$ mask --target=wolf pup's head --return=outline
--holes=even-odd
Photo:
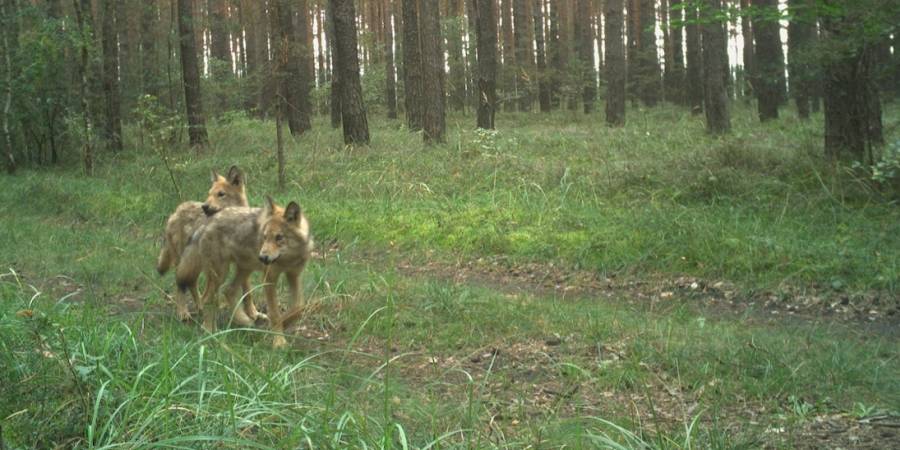
[[[259,255],[260,261],[265,264],[271,264],[278,260],[302,263],[308,258],[310,249],[309,224],[300,207],[296,202],[291,202],[284,208],[277,206],[271,198],[267,196],[267,203],[260,220],[260,230],[262,238],[262,244]]]
[[[226,176],[220,175],[213,170],[211,174],[212,185],[208,193],[208,197],[202,205],[202,209],[207,216],[212,216],[226,207],[243,206],[247,206],[248,203],[245,191],[244,177],[238,166],[232,166]]]

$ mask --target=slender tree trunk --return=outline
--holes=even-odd
[[[158,37],[154,25],[159,12],[156,2],[148,4],[140,3],[141,13],[141,57],[140,61],[142,77],[141,82],[141,92],[156,97],[160,97],[159,84],[159,72],[160,62],[156,44]]]
[[[829,159],[850,159],[865,163],[873,163],[873,147],[884,142],[880,101],[877,89],[876,65],[885,63],[877,60],[876,48],[872,44],[853,40],[858,34],[861,20],[851,12],[856,5],[846,0],[829,0],[824,4],[842,13],[838,15],[824,15],[820,18],[824,43],[836,49],[823,65],[824,81],[825,153]]]
[[[193,0],[177,0],[178,10],[178,22],[179,28],[181,57],[188,125],[189,138],[191,146],[203,146],[208,144],[208,140],[200,88],[200,77],[197,52],[194,35],[192,7]]]
[[[594,44],[593,29],[591,24],[592,10],[591,0],[576,0],[576,7],[574,24],[576,52],[581,70],[581,86],[583,109],[585,115],[593,112],[597,92],[594,53]]]
[[[743,94],[748,101],[754,95],[755,81],[754,55],[755,51],[751,12],[751,0],[740,0],[741,16],[741,32],[743,40],[743,73],[744,77]]]
[[[704,94],[703,55],[701,48],[701,36],[700,27],[697,23],[699,19],[697,7],[691,3],[687,3],[685,8],[686,22],[688,22],[686,29],[686,54],[687,64],[686,81],[687,103],[691,110],[692,114],[699,114],[703,112]]]
[[[655,28],[656,24],[655,5],[654,0],[640,0],[637,10],[639,29],[637,36],[638,40],[637,45],[636,75],[638,83],[638,95],[644,105],[651,107],[655,106],[660,100],[661,75],[658,61]]]
[[[329,55],[331,71],[330,100],[330,118],[332,128],[336,128],[341,127],[342,122],[341,105],[341,89],[339,76],[340,76],[337,66],[335,21],[332,12],[332,8],[328,5],[326,13],[326,35],[328,42]]]
[[[103,88],[105,104],[104,125],[104,136],[107,148],[115,152],[122,151],[122,133],[120,103],[118,59],[118,48],[116,22],[118,0],[102,0],[103,11],[102,36],[103,60]]]
[[[777,0],[754,0],[753,5],[759,8],[759,13],[765,16],[754,18],[752,22],[753,33],[755,37],[756,51],[754,57],[755,70],[754,83],[757,95],[759,119],[765,121],[778,118],[778,109],[782,96],[779,80],[783,73],[783,54],[779,32],[779,25],[777,19]]]
[[[396,89],[396,75],[393,46],[394,46],[394,34],[392,25],[393,9],[393,0],[384,0],[383,32],[385,37],[384,48],[385,72],[385,96],[387,108],[387,115],[389,119],[396,119],[398,116],[397,112]]]
[[[815,6],[808,0],[790,0],[789,5],[793,18],[789,24],[788,32],[789,60],[788,69],[791,82],[791,93],[797,105],[798,115],[801,119],[808,119],[810,115],[811,100],[813,93],[812,84],[813,80],[811,59],[812,45],[816,31],[815,16],[813,10],[808,6]]]
[[[518,111],[530,112],[533,101],[531,85],[531,81],[534,77],[533,68],[533,26],[530,22],[531,16],[529,9],[530,0],[514,0],[514,20],[516,75],[516,95],[518,99]]]
[[[556,1],[548,1],[546,4],[548,15],[548,23],[546,44],[548,49],[548,58],[550,65],[547,77],[549,81],[550,88],[551,108],[558,108],[561,106],[562,82],[562,76],[564,64],[561,46],[562,45],[559,34],[560,30],[559,3]]]
[[[13,32],[16,30],[13,23],[2,23],[3,28],[0,32],[3,42],[2,51],[4,59],[4,82],[5,86],[4,93],[2,123],[4,142],[4,150],[6,169],[8,174],[12,174],[17,170],[17,165],[13,151],[14,147],[10,127],[11,106],[13,94],[13,67],[10,56],[14,49],[14,37]],[[14,6],[10,0],[0,0],[0,18],[12,22],[14,20]]]
[[[574,24],[575,0],[559,0],[560,10],[559,40],[563,63],[565,68],[564,84],[567,92],[566,99],[566,105],[569,111],[574,111],[578,109],[578,102],[582,96],[582,74],[575,71],[571,63],[576,63],[578,58],[577,51],[575,43],[577,39]]]
[[[607,92],[606,113],[606,121],[609,126],[622,126],[625,122],[626,76],[625,45],[623,41],[624,27],[624,0],[605,0],[604,8],[605,24],[605,44]]]
[[[423,80],[423,121],[424,139],[426,143],[439,143],[445,141],[445,88],[444,53],[441,34],[438,0],[422,0],[422,7],[420,17],[420,29],[422,56]]]
[[[403,0],[403,53],[405,104],[409,131],[417,131],[422,129],[423,123],[423,75],[422,50],[419,32],[419,4],[421,0]]]
[[[291,47],[296,63],[293,67],[294,71],[290,85],[296,92],[288,97],[293,99],[294,113],[296,117],[296,129],[291,128],[292,135],[299,135],[311,129],[312,106],[311,97],[312,89],[315,83],[315,73],[312,44],[312,34],[310,29],[308,0],[293,0],[288,5],[295,23]]]
[[[80,55],[79,62],[80,88],[83,142],[82,149],[82,164],[85,174],[89,176],[93,175],[93,132],[90,85],[90,75],[89,48],[94,39],[93,33],[89,24],[93,22],[91,4],[90,0],[72,0],[76,14],[76,21],[79,33],[79,51]]]
[[[544,18],[542,12],[543,0],[534,0],[532,5],[533,19],[537,65],[536,77],[538,82],[540,112],[549,113],[551,109],[551,89],[547,74],[547,58],[544,34]]]
[[[334,50],[337,70],[340,81],[340,99],[344,141],[347,144],[361,144],[368,145],[370,139],[365,107],[363,100],[359,69],[359,58],[357,41],[356,14],[353,0],[330,0],[329,5],[334,24]]]
[[[506,111],[511,112],[516,110],[516,77],[515,54],[515,43],[513,21],[512,6],[513,0],[498,0],[502,2],[501,11],[502,57],[503,64],[500,70],[502,99],[503,109]]]
[[[684,18],[683,13],[682,0],[670,0],[670,34],[672,53],[672,64],[669,79],[669,98],[676,103],[680,105],[687,105],[687,96],[685,92],[685,66],[683,42]]]
[[[231,73],[232,62],[231,53],[229,49],[229,35],[227,25],[227,0],[208,0],[207,4],[210,26],[210,57],[218,60],[219,64],[213,66],[211,72],[214,78],[220,81],[226,79]]]
[[[447,64],[449,68],[448,91],[450,106],[457,111],[463,111],[465,107],[466,95],[466,86],[465,61],[463,53],[463,40],[465,19],[461,0],[446,0],[447,6],[446,26],[447,34],[446,38],[447,46]]]
[[[725,85],[725,77],[722,61],[722,53],[726,52],[725,40],[723,35],[724,29],[719,22],[715,19],[722,9],[722,0],[705,0],[704,4],[702,34],[702,54],[706,94],[705,103],[707,130],[714,134],[723,134],[730,131],[730,116],[728,108],[728,97]]]
[[[475,11],[477,15],[477,53],[478,93],[479,103],[477,115],[477,127],[485,129],[494,129],[494,119],[496,108],[497,46],[497,13],[494,0],[473,0],[475,4]]]

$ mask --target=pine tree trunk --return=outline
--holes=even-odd
[[[403,63],[405,103],[409,131],[417,131],[422,129],[423,123],[423,82],[422,51],[419,32],[419,4],[420,0],[402,0],[403,28]]]
[[[330,96],[330,119],[332,128],[338,128],[342,125],[340,86],[339,72],[337,69],[337,57],[335,47],[336,37],[334,17],[332,15],[332,8],[328,6],[326,12],[326,35],[328,43],[328,47],[331,71]]]
[[[511,112],[516,110],[516,92],[515,37],[514,35],[512,7],[513,0],[500,0],[502,3],[502,16],[501,21],[502,45],[502,67],[500,68],[502,99],[503,107],[505,111]]]
[[[494,119],[496,108],[497,47],[497,13],[494,0],[474,0],[477,26],[476,30],[477,48],[477,80],[479,104],[477,114],[477,127],[485,129],[494,129]]]
[[[2,36],[2,51],[4,62],[4,83],[5,87],[3,95],[2,124],[4,152],[6,169],[8,174],[13,174],[17,169],[17,165],[13,151],[14,148],[10,126],[11,107],[13,95],[13,67],[10,55],[15,51],[14,47],[17,33],[12,23],[5,23],[0,31],[0,36]],[[14,16],[15,10],[15,5],[8,0],[0,0],[0,17],[11,21]]]
[[[581,87],[583,110],[586,115],[593,112],[597,92],[594,53],[594,40],[592,24],[592,9],[591,0],[576,0],[574,23],[574,28],[576,52],[581,70]]]
[[[670,11],[669,15],[670,23],[670,39],[672,51],[672,62],[671,71],[667,70],[669,77],[669,98],[678,105],[687,105],[687,96],[685,92],[685,66],[683,42],[684,18],[682,4],[682,0],[670,0]]]
[[[229,49],[229,35],[227,25],[227,0],[207,0],[207,9],[209,13],[210,31],[210,57],[217,60],[219,64],[211,64],[211,73],[214,79],[221,81],[231,75],[232,62],[231,53]]]
[[[728,108],[728,97],[725,82],[725,75],[722,60],[722,54],[726,52],[723,25],[715,19],[722,9],[722,0],[705,0],[704,4],[702,34],[702,52],[705,87],[705,106],[707,129],[712,134],[723,134],[730,131],[730,116]]]
[[[884,142],[881,105],[877,88],[876,65],[885,63],[877,59],[874,46],[853,40],[858,34],[861,20],[849,11],[857,5],[847,1],[832,0],[824,3],[841,14],[821,16],[821,27],[825,43],[839,48],[823,64],[824,81],[825,153],[829,159],[850,159],[865,163],[873,163],[873,147]]]
[[[779,23],[772,17],[777,17],[777,0],[754,0],[754,5],[764,17],[755,17],[752,22],[753,33],[755,38],[756,48],[754,57],[755,71],[754,81],[758,103],[758,113],[761,121],[765,121],[778,118],[778,109],[782,96],[780,85],[780,78],[783,73],[783,54],[779,32]]]
[[[292,96],[294,104],[298,130],[291,129],[292,135],[299,135],[311,129],[312,107],[311,95],[315,82],[315,66],[314,62],[308,0],[293,0],[289,8],[294,12],[293,19],[295,24],[292,45],[292,52],[297,62],[294,76],[290,86],[296,91]]]
[[[637,49],[636,71],[638,91],[638,95],[644,105],[650,107],[656,106],[660,99],[661,72],[658,61],[655,28],[656,23],[655,6],[654,0],[640,0],[639,6],[637,10],[639,26]]]
[[[524,112],[530,112],[533,101],[531,85],[534,76],[533,65],[533,26],[531,22],[531,14],[529,10],[530,0],[514,0],[514,20],[516,77],[516,93],[518,100],[518,110]]]
[[[686,58],[687,62],[686,83],[687,103],[691,110],[692,114],[699,114],[703,112],[704,94],[703,55],[701,48],[701,32],[698,23],[698,11],[696,6],[688,3],[685,9],[685,19],[688,24],[686,28]]]
[[[347,144],[361,144],[368,145],[370,138],[360,80],[358,47],[357,42],[356,14],[353,0],[330,0],[329,5],[334,24],[334,50],[336,63],[336,68],[340,82],[340,99],[344,141]]]
[[[385,82],[385,100],[387,108],[387,115],[389,119],[396,119],[398,116],[397,112],[396,89],[396,73],[393,48],[394,42],[394,35],[391,23],[393,15],[393,4],[392,0],[384,0],[383,32],[385,41],[384,42]]]
[[[544,113],[550,112],[551,108],[551,89],[549,85],[547,70],[547,57],[544,34],[544,18],[542,12],[543,0],[533,0],[532,10],[536,52],[537,68],[535,75],[538,81],[539,99],[540,111]]]
[[[156,16],[160,13],[155,2],[148,4],[141,3],[141,54],[140,63],[142,76],[141,83],[141,93],[151,95],[158,98],[160,96],[159,85],[159,71],[160,63],[156,43],[158,38],[155,27]]]
[[[193,25],[192,0],[177,0],[181,58],[189,134],[190,146],[203,146],[208,144],[208,140],[200,88],[200,78],[197,51]]]
[[[79,65],[82,126],[82,164],[85,174],[89,176],[93,175],[93,132],[92,111],[90,86],[91,70],[89,59],[89,48],[94,39],[92,28],[89,24],[93,23],[91,0],[73,0],[79,37]],[[14,164],[14,161],[8,153],[8,164]],[[4,38],[9,31],[5,29]],[[11,142],[7,141],[7,145],[11,145]]]
[[[547,3],[549,15],[549,30],[547,42],[549,49],[549,59],[551,63],[551,67],[548,72],[548,77],[550,86],[551,108],[559,108],[562,100],[561,95],[562,75],[565,62],[562,47],[563,43],[559,36],[560,30],[560,25],[559,2],[554,0]]]
[[[743,75],[744,79],[743,90],[743,94],[748,101],[754,95],[755,87],[755,76],[754,55],[755,51],[751,12],[751,0],[740,0],[741,16],[741,32],[743,40]]]
[[[789,25],[788,30],[789,62],[788,67],[791,84],[791,93],[797,105],[798,115],[801,119],[808,119],[810,115],[811,100],[813,93],[812,84],[813,80],[811,60],[812,44],[816,30],[815,17],[812,10],[806,6],[814,5],[808,0],[789,0],[789,7],[794,16]]]
[[[422,0],[422,7],[420,17],[420,29],[422,56],[423,80],[423,123],[424,139],[427,144],[445,142],[445,90],[444,53],[441,34],[438,0]]]
[[[625,122],[626,76],[625,45],[623,41],[624,27],[624,0],[605,0],[604,8],[605,24],[605,44],[607,92],[606,113],[606,123],[611,126],[622,126]]]
[[[116,19],[118,4],[118,0],[102,0],[102,7],[103,22],[102,27],[103,67],[103,90],[105,103],[104,126],[104,132],[107,149],[117,152],[122,151],[122,135],[120,94],[119,89],[118,50]]]

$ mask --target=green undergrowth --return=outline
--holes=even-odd
[[[634,278],[683,275],[730,280],[747,289],[818,285],[851,292],[878,290],[895,295],[900,271],[900,213],[891,199],[846,169],[821,162],[821,116],[808,123],[789,117],[764,125],[738,104],[732,136],[715,139],[704,134],[702,119],[668,107],[632,114],[625,129],[607,129],[596,115],[500,115],[497,132],[472,131],[469,118],[451,116],[446,145],[428,148],[398,123],[374,119],[371,148],[344,148],[338,132],[319,119],[313,132],[287,143],[287,190],[275,191],[274,124],[238,117],[211,125],[212,146],[199,153],[168,148],[170,173],[156,149],[138,147],[137,130],[129,130],[129,148],[119,156],[102,154],[94,178],[71,169],[40,168],[0,178],[0,380],[0,437],[11,447],[196,447],[589,448],[618,445],[628,448],[754,448],[766,444],[790,447],[804,442],[803,428],[821,416],[863,417],[900,411],[900,367],[894,339],[832,323],[764,323],[708,314],[678,302],[651,311],[614,298],[561,299],[521,290],[516,292],[396,271],[396,263],[496,258],[574,268]],[[271,337],[260,331],[230,330],[211,336],[175,320],[170,301],[172,277],[160,278],[153,269],[165,218],[182,199],[202,199],[208,187],[208,169],[227,170],[234,163],[246,171],[251,204],[260,205],[265,194],[302,203],[325,259],[312,262],[304,277],[307,296],[321,306],[307,317],[290,351],[270,351]],[[888,104],[885,130],[896,140],[898,109]]]

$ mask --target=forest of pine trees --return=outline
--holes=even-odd
[[[283,118],[294,137],[312,128],[314,115],[331,115],[332,126],[343,126],[346,143],[368,143],[367,117],[382,116],[390,120],[401,117],[410,131],[423,130],[425,142],[443,142],[448,113],[472,116],[471,125],[492,129],[496,113],[542,114],[560,109],[598,115],[597,124],[624,125],[628,109],[675,105],[687,114],[704,112],[710,132],[728,132],[729,103],[737,98],[756,102],[760,121],[775,120],[790,107],[803,119],[824,106],[826,156],[864,160],[881,138],[881,101],[897,92],[896,23],[900,23],[897,3],[889,0],[706,0],[256,0],[2,0],[2,132],[6,169],[79,160],[88,174],[97,155],[125,151],[123,128],[146,127],[148,103],[156,114],[178,119],[171,133],[176,142],[184,134],[191,146],[201,148],[216,137],[207,135],[206,123],[238,112],[259,118]]]

